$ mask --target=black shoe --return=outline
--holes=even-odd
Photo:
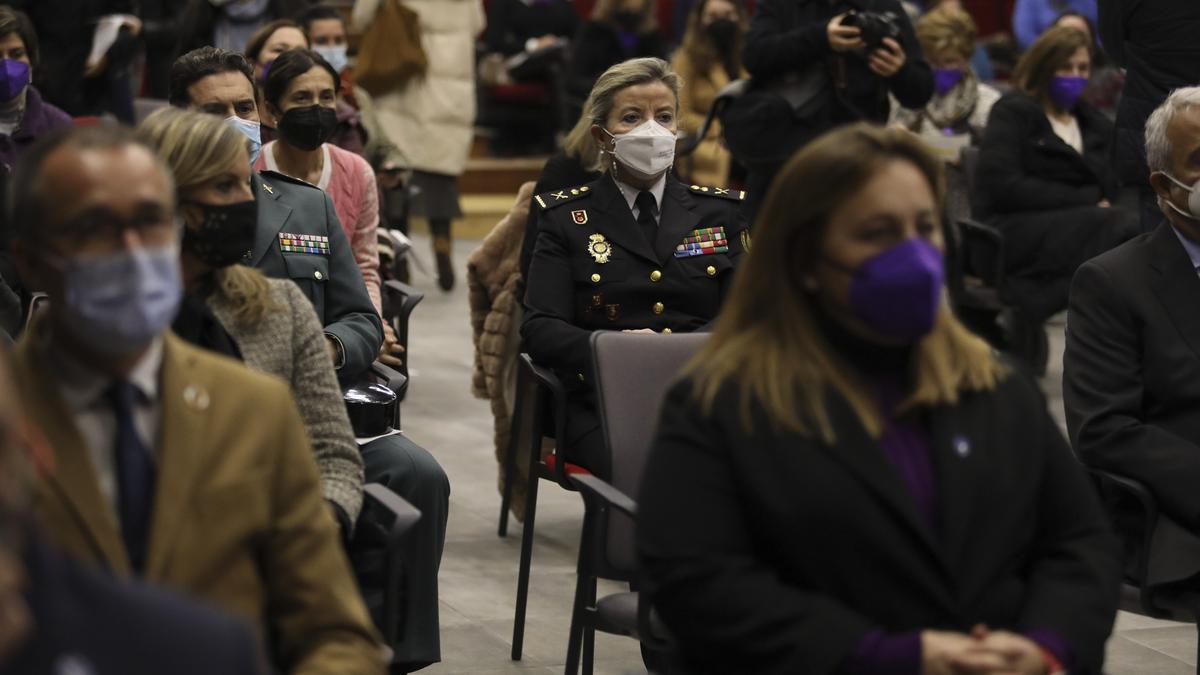
[[[448,292],[452,290],[455,284],[455,276],[449,255],[441,253],[437,253],[437,279],[439,287],[444,291]]]

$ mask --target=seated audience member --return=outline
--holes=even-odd
[[[70,126],[73,122],[66,113],[43,99],[37,88],[31,84],[33,72],[39,62],[39,44],[33,25],[25,14],[6,6],[0,6],[0,59],[0,67],[3,71],[0,75],[0,161],[6,166],[11,167],[28,146],[44,135],[58,128]]]
[[[338,74],[337,126],[329,142],[347,151],[366,157],[367,132],[358,109],[346,100],[347,84],[340,79],[349,64],[346,26],[341,14],[335,8],[325,5],[317,5],[300,15],[298,20],[312,49],[326,59]]]
[[[382,321],[373,306],[330,197],[318,188],[275,172],[251,173],[251,189],[258,207],[254,250],[247,262],[269,277],[291,279],[312,303],[323,326],[327,343],[341,383],[356,383],[366,377],[383,344]],[[404,642],[394,646],[394,662],[413,670],[440,660],[437,579],[448,516],[449,482],[443,469],[429,452],[400,433],[372,440],[361,446],[366,482],[380,482],[421,510],[422,518],[406,536],[406,545],[401,552],[409,585],[404,610]],[[171,104],[220,116],[253,139],[258,118],[250,65],[238,54],[206,47],[178,58],[172,68]],[[309,254],[293,243],[301,234],[314,238],[322,252]]]
[[[580,23],[578,12],[569,0],[541,0],[537,2],[527,2],[523,0],[493,0],[488,8],[487,25],[484,42],[488,51],[509,57],[522,53],[531,53],[568,42],[573,38]]]
[[[1121,69],[1111,65],[1097,38],[1097,32],[1093,21],[1078,11],[1067,11],[1058,17],[1053,26],[1066,26],[1075,28],[1088,36],[1093,58],[1089,83],[1083,94],[1082,99],[1102,111],[1110,118],[1114,119],[1126,78]]]
[[[692,136],[698,133],[717,95],[730,81],[748,77],[741,64],[742,43],[748,24],[745,9],[739,0],[701,0],[694,5],[682,43],[672,59],[672,67],[686,85],[681,93],[679,126],[681,131]],[[682,180],[703,185],[725,185],[729,181],[731,160],[728,150],[723,147],[721,126],[715,119],[705,138],[696,149],[677,165]]]
[[[264,178],[256,172],[251,174],[251,185],[258,207],[258,234],[249,263],[270,276],[293,279],[309,298],[322,321],[340,379],[351,383],[366,374],[382,344],[382,321],[373,306],[352,252],[328,195],[306,183],[272,172]],[[219,115],[248,137],[252,160],[259,154],[259,116],[250,66],[240,55],[212,48],[202,48],[181,56],[172,66],[171,105]],[[294,235],[316,236],[316,240],[329,246],[319,255],[306,254],[281,241]]]
[[[777,171],[800,147],[831,128],[860,120],[884,124],[890,116],[889,94],[905,107],[921,109],[933,95],[933,78],[908,19],[898,0],[838,0],[834,2],[797,2],[793,0],[762,0],[757,6],[744,42],[743,63],[758,85],[726,112],[724,133],[733,155],[746,163],[748,200],[744,210],[751,219]],[[884,37],[876,44],[868,45],[860,28],[843,23],[851,10],[891,15],[898,32],[897,38]]]
[[[975,216],[997,226],[1005,235],[1005,259],[1016,304],[1024,310],[1035,325],[1066,307],[1068,286],[1078,265],[1137,234],[1137,213],[1111,204],[1117,195],[1117,183],[1110,159],[1113,124],[1094,108],[1079,99],[1087,83],[1091,60],[1088,38],[1076,29],[1060,27],[1049,30],[1023,55],[1014,73],[1015,89],[1005,94],[993,107],[980,147],[973,208]]]
[[[214,675],[257,675],[263,672],[256,638],[248,625],[163,590],[121,580],[68,559],[47,543],[32,520],[35,470],[55,471],[47,450],[31,437],[22,418],[5,368],[0,371],[0,451],[0,618],[0,675],[63,674],[63,662],[75,663],[77,673],[140,675]]]
[[[664,60],[645,57],[623,62],[604,72],[586,102],[592,138],[599,150],[598,169],[607,174],[586,185],[536,195],[532,209],[539,211],[536,243],[530,265],[521,333],[526,349],[537,362],[557,370],[568,389],[567,460],[605,477],[609,472],[592,390],[590,336],[595,329],[669,333],[700,330],[716,317],[749,237],[738,211],[742,193],[717,187],[683,185],[670,173],[676,137],[680,82]]]
[[[231,0],[188,0],[180,21],[181,31],[180,54],[207,46],[234,52],[240,51],[254,33],[268,22],[297,15],[312,4],[312,0],[259,0],[235,2]]]
[[[654,0],[599,0],[593,8],[589,20],[582,24],[572,45],[568,66],[567,90],[578,100],[583,100],[592,89],[598,77],[610,67],[628,59],[643,57],[665,58],[669,51],[658,30],[654,10]]]
[[[175,207],[170,174],[153,152],[119,127],[95,126],[50,136],[21,158],[13,175],[13,218],[19,229],[16,250],[23,278],[49,295],[49,310],[23,335],[15,353],[14,375],[30,419],[53,448],[58,471],[40,481],[36,513],[51,538],[76,558],[126,576],[135,575],[208,600],[257,624],[261,636],[271,636],[271,660],[282,672],[383,672],[383,647],[370,622],[338,540],[337,526],[321,496],[320,480],[303,424],[285,384],[182,342],[168,330],[182,296]]]
[[[264,82],[274,59],[284,52],[293,49],[309,48],[308,40],[299,23],[289,19],[278,19],[262,26],[249,38],[242,53],[245,58],[253,65],[255,82],[260,85]]]
[[[382,313],[377,234],[379,215],[378,193],[374,171],[364,158],[328,143],[336,127],[337,74],[333,67],[313,50],[296,49],[285,52],[275,59],[271,71],[262,86],[262,99],[266,110],[277,122],[278,140],[266,143],[254,166],[255,170],[278,172],[317,186],[329,195],[353,252],[368,292],[377,312]]]
[[[185,298],[173,325],[174,333],[193,344],[243,360],[250,368],[278,376],[289,384],[308,433],[322,479],[323,492],[346,536],[351,532],[362,504],[363,460],[356,445],[319,322],[309,301],[294,283],[285,279],[268,279],[254,269],[237,263],[254,247],[256,208],[250,189],[250,170],[244,137],[216,116],[170,108],[155,112],[138,127],[137,136],[155,150],[172,173],[183,231],[180,259]]]
[[[916,34],[923,54],[933,70],[934,82],[934,96],[924,108],[915,110],[893,106],[891,121],[917,134],[944,159],[957,161],[961,147],[977,145],[985,127],[993,104],[1000,98],[1000,93],[990,85],[982,83],[969,62],[975,47],[976,26],[968,13],[960,8],[941,6],[921,16],[916,25]]]
[[[943,281],[940,162],[907,132],[858,124],[831,132],[799,152],[779,173],[754,232],[754,246],[708,341],[666,398],[638,500],[638,547],[653,603],[691,669],[700,672],[841,674],[918,673],[1099,673],[1116,610],[1121,569],[1118,547],[1092,487],[1047,410],[1037,384],[1006,364],[952,315]]]
[[[1200,169],[1195,150],[1200,144],[1200,86],[1175,90],[1149,117],[1145,130],[1146,155],[1162,218],[1158,228],[1085,263],[1076,273],[1071,288],[1064,359],[1063,396],[1068,427],[1076,451],[1085,464],[1143,481],[1158,501],[1162,531],[1154,534],[1180,541],[1182,550],[1195,550],[1200,543],[1200,496],[1194,488],[1200,477],[1200,384],[1200,317],[1195,300],[1200,294],[1200,194],[1196,190]],[[1152,575],[1150,584],[1180,581],[1196,589],[1200,559],[1182,558],[1166,568],[1152,563],[1151,569],[1174,569],[1173,576]]]
[[[1056,24],[1057,19],[1065,11],[1078,12],[1094,24],[1097,19],[1097,0],[1016,0],[1013,10],[1012,22],[1013,32],[1020,50],[1030,49],[1038,38],[1047,30]]]

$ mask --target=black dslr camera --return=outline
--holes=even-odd
[[[865,44],[868,51],[872,51],[883,46],[883,38],[891,38],[898,42],[901,32],[897,16],[891,12],[880,12],[861,11],[848,13],[841,21],[841,25],[859,28],[861,38]]]

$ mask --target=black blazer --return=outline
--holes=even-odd
[[[1194,533],[1200,529],[1200,383],[1200,279],[1170,224],[1163,223],[1154,231],[1138,237],[1082,265],[1077,272],[1071,286],[1064,361],[1063,395],[1069,431],[1076,451],[1085,463],[1143,481],[1158,499],[1161,512]],[[1190,561],[1192,572],[1200,571],[1200,557]]]
[[[656,608],[679,642],[690,665],[700,671],[821,675],[834,672],[872,628],[900,633],[930,628],[967,631],[976,623],[1007,630],[1052,629],[1065,639],[1074,654],[1073,673],[1098,673],[1116,610],[1120,570],[1116,542],[1089,482],[1064,441],[1035,384],[1014,372],[991,393],[963,393],[959,404],[927,412],[939,499],[937,532],[928,527],[892,464],[841,399],[829,396],[831,420],[840,441],[833,447],[796,434],[774,431],[759,406],[753,406],[753,432],[741,426],[740,399],[733,384],[724,387],[707,415],[691,399],[688,381],[676,385],[667,397],[639,497],[638,545]]]
[[[558,370],[567,386],[591,392],[590,334],[596,330],[652,329],[661,332],[693,332],[715,319],[743,250],[745,226],[739,215],[741,192],[703,186],[692,189],[667,175],[655,243],[648,242],[613,178],[605,175],[584,187],[536,195],[531,208],[538,212],[538,235],[530,267],[525,299],[526,313],[520,330],[526,349],[537,362]],[[674,258],[675,247],[696,229],[725,227],[729,251],[691,257]],[[588,249],[597,235],[612,249],[605,262],[598,261]]]
[[[120,579],[77,565],[35,538],[31,540],[24,557],[31,586],[28,602],[36,630],[8,661],[0,661],[0,675],[49,675],[63,673],[87,673],[91,675],[255,675],[265,672],[253,631],[243,622],[164,590]]]
[[[825,28],[831,18],[852,8],[876,12],[889,12],[896,16],[901,28],[900,43],[906,54],[906,64],[892,77],[883,80],[868,69],[866,60],[854,55],[844,57],[847,88],[846,99],[871,119],[882,122],[888,118],[889,104],[886,94],[890,92],[905,108],[922,109],[933,94],[932,72],[922,55],[911,24],[898,0],[760,0],[744,43],[743,60],[747,71],[757,80],[766,83],[797,72],[813,61],[832,59],[836,56],[829,46]],[[856,113],[836,102],[828,118],[829,125],[860,119]]]
[[[1036,100],[1020,91],[1007,92],[993,107],[980,146],[973,208],[977,217],[1078,206],[1094,206],[1102,199],[1115,200],[1117,192],[1116,177],[1111,165],[1112,123],[1095,108],[1083,102],[1077,104],[1075,112],[1079,122],[1084,149],[1082,156],[1055,134],[1041,106]]]

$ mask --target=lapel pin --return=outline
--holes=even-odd
[[[576,210],[571,213],[574,224],[583,225],[588,222],[588,216],[586,210]]]
[[[960,435],[961,436],[955,436],[953,440],[953,445],[955,453],[960,457],[964,458],[969,454],[971,450],[969,441],[965,437]]]
[[[194,385],[188,385],[183,391],[183,398],[185,403],[194,410],[201,412],[207,410],[210,404],[210,398],[207,392],[201,387]]]
[[[273,195],[273,188],[268,184],[264,182],[262,184],[263,189],[267,191],[268,193]]]

